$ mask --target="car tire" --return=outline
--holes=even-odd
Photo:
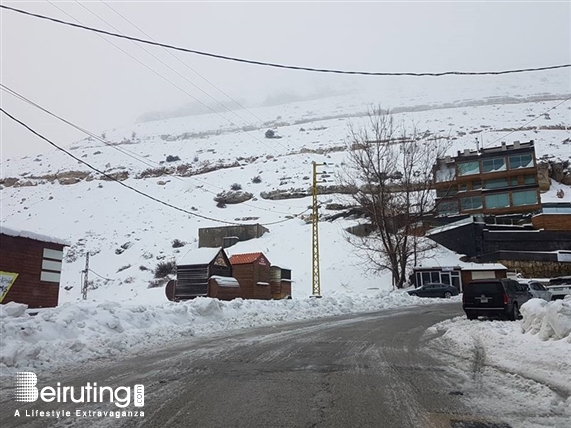
[[[444,298],[448,298],[447,299],[451,297],[452,296],[451,292],[448,292],[448,291],[444,293]]]
[[[410,293],[410,296],[414,296],[418,297],[418,294],[416,293]]]
[[[468,321],[469,320],[476,320],[478,317],[478,315],[476,314],[467,314]]]
[[[520,318],[520,314],[517,302],[514,302],[512,306],[512,309],[508,315],[508,319],[511,321],[515,321]]]

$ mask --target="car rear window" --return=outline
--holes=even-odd
[[[484,282],[480,283],[469,283],[466,288],[465,293],[475,294],[479,294],[483,293],[486,294],[499,293],[503,293],[503,289],[500,283],[495,282],[487,283]]]

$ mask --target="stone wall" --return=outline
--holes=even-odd
[[[268,229],[258,224],[253,224],[249,225],[241,225],[220,227],[204,228],[199,229],[199,248],[206,247],[215,248],[224,246],[224,238],[234,237],[238,239],[231,240],[227,240],[227,243],[233,242],[246,241],[252,239],[260,238],[265,233],[270,231]]]
[[[522,274],[528,278],[548,278],[571,275],[571,263],[557,262],[535,261],[507,260],[498,260],[498,263],[502,264],[511,270],[517,270],[517,272]]]
[[[571,185],[571,171],[569,165],[569,161],[540,161],[537,166],[538,172],[538,182],[540,191],[543,192],[550,190],[550,178],[560,183],[567,185]]]

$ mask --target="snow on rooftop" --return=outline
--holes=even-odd
[[[446,267],[448,268],[453,267],[460,268],[464,270],[508,270],[505,266],[499,263],[481,263],[465,262],[460,259],[461,255],[450,250],[439,244],[434,250],[418,261],[416,268],[433,268]]]
[[[465,262],[459,261],[459,266],[464,270],[508,270],[503,264],[497,263],[479,263]]]
[[[427,230],[426,236],[430,236],[434,234],[441,233],[445,231],[451,230],[464,225],[469,224],[470,224],[476,221],[474,217],[473,216],[469,216],[469,217],[450,223],[442,226],[436,227],[428,231]]]
[[[211,262],[221,249],[222,248],[211,248],[203,247],[201,248],[195,248],[190,250],[177,261],[177,265],[181,266],[185,265],[204,264],[208,264]]]
[[[67,241],[57,238],[24,230],[17,229],[11,228],[1,225],[0,228],[0,233],[10,236],[15,237],[21,237],[35,240],[45,242],[53,243],[66,246],[72,245]]]
[[[239,283],[235,278],[231,277],[225,277],[214,275],[209,278],[215,280],[219,287],[240,287]]]

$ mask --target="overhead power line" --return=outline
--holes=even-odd
[[[53,142],[26,124],[10,114],[2,107],[0,107],[0,111],[6,115],[6,116],[26,129],[38,137],[82,164],[104,176],[110,180],[115,182],[128,189],[156,202],[184,213],[193,216],[208,220],[231,225],[240,225],[240,223],[226,221],[213,218],[192,212],[156,198],[133,187],[126,184],[77,157],[68,151]]]
[[[191,81],[185,76],[154,54],[148,49],[135,42],[133,42],[137,47],[141,49],[166,67],[181,78],[215,102],[228,112],[234,115],[248,125],[252,125],[250,122],[215,98],[207,92]],[[123,32],[115,26],[110,23],[99,15],[77,0],[75,0],[76,3],[88,12],[113,29],[123,35]],[[217,112],[205,104],[201,104],[205,107],[215,113]],[[173,55],[170,51],[166,50],[169,54]],[[196,102],[201,102],[195,98]]]
[[[248,113],[262,124],[265,121],[248,109],[235,99],[233,98],[220,88],[193,68],[189,66],[186,62],[181,59],[168,49],[163,48],[168,54],[184,66],[202,79],[215,89],[232,101],[236,105]],[[101,2],[108,8],[127,22],[152,41],[155,42],[152,36],[150,35],[132,21],[118,11],[109,4],[102,0]]]
[[[566,99],[557,104],[546,111],[538,115],[516,129],[494,140],[490,143],[487,144],[483,147],[489,147],[501,140],[512,134],[521,130],[525,127],[538,119],[553,110],[560,106],[571,99],[571,97],[570,97]]]
[[[73,23],[15,8],[4,5],[0,5],[1,8],[29,16],[57,23],[114,37],[166,48],[183,52],[224,60],[283,69],[288,69],[324,73],[352,75],[377,76],[405,76],[420,77],[424,76],[437,77],[451,75],[469,76],[488,75],[499,75],[551,70],[571,67],[571,64],[565,64],[532,68],[526,68],[495,71],[459,71],[429,72],[378,72],[354,71],[316,68],[275,63],[253,60],[223,55],[175,46],[169,44],[156,42],[149,40],[111,32],[79,24]]]
[[[224,224],[233,225],[241,225],[241,223],[227,221],[206,216],[193,212],[184,209],[154,197],[135,188],[126,184],[112,176],[102,171],[83,160],[77,157],[71,153],[53,142],[26,124],[10,114],[4,108],[0,107],[0,111],[12,120],[28,130],[30,132],[59,150],[71,157],[75,160],[109,179],[110,181],[114,181],[122,186],[156,202],[184,213],[192,216]],[[260,224],[264,226],[278,224],[296,218],[308,210],[306,209],[301,212],[293,215],[289,218],[284,219],[273,222]],[[257,207],[259,209],[270,211],[263,208]]]
[[[164,80],[168,83],[194,100],[210,111],[223,119],[239,130],[276,153],[278,151],[268,144],[264,142],[232,121],[203,102],[162,74],[139,59],[123,49],[119,46],[99,34],[96,34],[101,38],[112,45],[119,50]],[[51,5],[72,19],[78,22],[78,24],[71,24],[75,26],[83,26],[79,20],[49,0],[47,0]],[[161,62],[166,66],[176,73],[180,74],[154,55],[144,48],[140,46],[139,47],[150,55]],[[80,5],[98,18],[105,22],[104,20],[81,4]],[[188,82],[202,91],[202,90],[185,78]],[[284,145],[278,142],[284,149],[288,149]],[[239,117],[235,112],[231,112]]]
[[[1,89],[10,95],[32,106],[57,119],[69,126],[88,135],[92,138],[119,152],[124,154],[139,162],[151,167],[161,167],[160,163],[150,160],[146,160],[140,155],[127,149],[121,148],[114,144],[81,127],[58,115],[43,107],[3,84],[0,82],[0,89]],[[282,214],[289,215],[291,214],[252,205],[251,204],[243,203],[243,205],[256,209],[277,214]],[[202,184],[222,190],[224,190],[223,187],[210,183],[205,180],[201,180],[194,176],[187,177]],[[171,177],[185,183],[185,180],[181,177],[172,173],[164,173],[169,177]],[[218,193],[202,188],[201,189],[206,192],[215,195]]]

